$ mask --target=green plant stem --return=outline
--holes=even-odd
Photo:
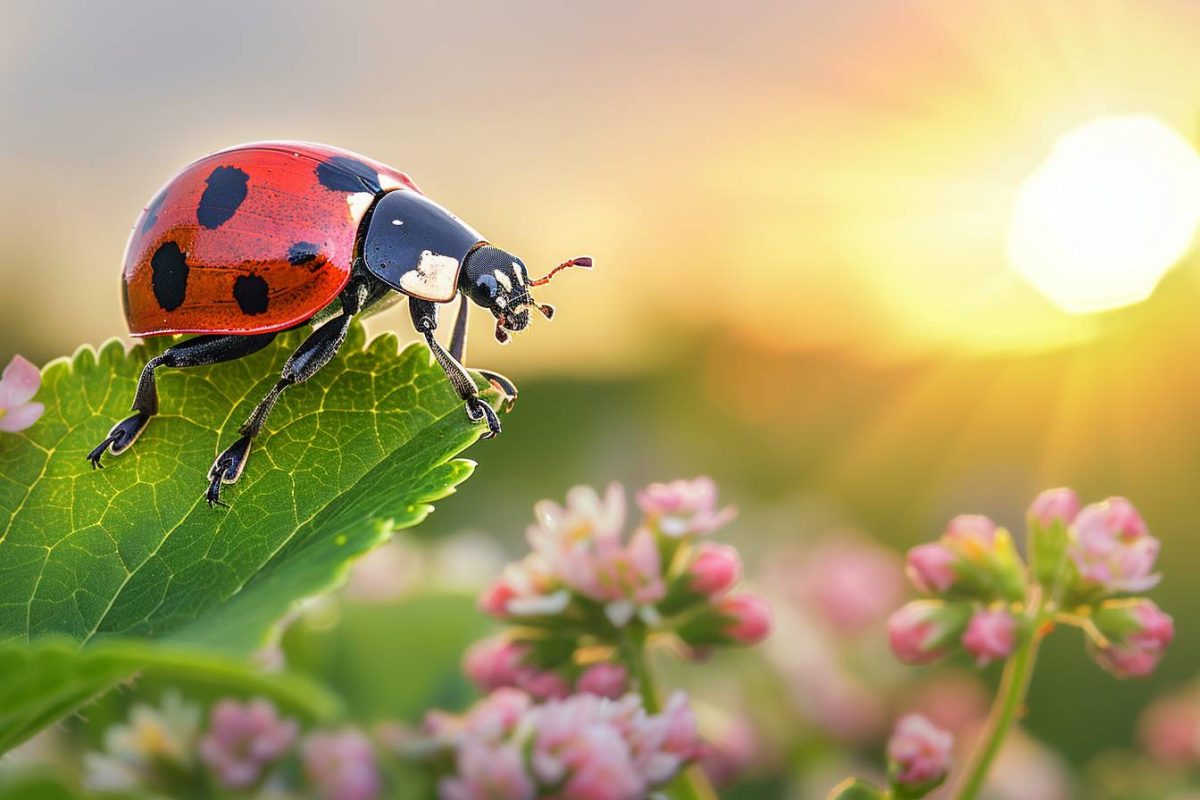
[[[1030,611],[1027,618],[1031,624],[1016,651],[1006,665],[996,700],[991,711],[982,743],[974,752],[962,780],[953,796],[958,800],[974,800],[982,789],[991,766],[1014,722],[1023,707],[1042,637],[1040,630],[1045,620],[1039,599],[1034,598],[1030,604]]]
[[[627,663],[638,685],[639,692],[646,712],[652,714],[661,713],[662,704],[655,679],[649,665],[645,635],[628,638],[624,649]],[[682,771],[672,783],[672,796],[678,800],[719,800],[715,792],[699,764],[693,763]]]

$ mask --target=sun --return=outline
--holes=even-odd
[[[1022,185],[1016,198],[1008,241],[1009,260],[1018,273],[1062,310],[1072,313],[1098,312],[1136,303],[1149,297],[1167,271],[1188,252],[1200,217],[1200,157],[1185,139],[1161,121],[1147,116],[1101,118],[1060,137],[1049,156]]]

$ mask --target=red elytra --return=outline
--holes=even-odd
[[[276,141],[251,143],[211,154],[185,167],[158,192],[134,225],[126,250],[122,282],[126,319],[133,336],[193,333],[255,333],[285,330],[309,319],[336,298],[350,278],[360,224],[379,190],[420,191],[406,174],[369,158],[337,148],[309,143]],[[328,186],[319,179],[318,167],[325,168]]]

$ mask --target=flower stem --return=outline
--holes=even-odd
[[[645,636],[628,637],[623,648],[628,666],[637,683],[646,713],[655,714],[662,712],[662,704],[657,685],[649,665]],[[699,765],[694,763],[684,769],[671,784],[671,796],[677,800],[718,800],[717,795]]]
[[[960,782],[954,796],[955,800],[974,800],[982,788],[990,768],[1012,726],[1023,706],[1043,634],[1041,628],[1045,620],[1041,609],[1040,598],[1034,597],[1030,603],[1030,609],[1027,615],[1030,625],[1018,648],[1006,665],[999,690],[991,712],[982,742],[972,755],[968,769],[963,773],[966,777]]]

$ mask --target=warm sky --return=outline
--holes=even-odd
[[[536,269],[582,252],[596,257],[596,273],[563,275],[545,295],[561,311],[552,330],[538,323],[508,351],[485,358],[577,369],[637,363],[690,333],[725,329],[790,348],[843,347],[886,360],[950,348],[975,352],[1048,348],[1089,335],[1091,320],[1064,315],[1027,285],[1006,263],[1005,244],[1016,190],[1065,132],[1101,116],[1149,113],[1193,140],[1200,117],[1200,4],[1187,0],[974,0],[647,4],[637,3],[232,2],[80,2],[10,6],[0,29],[0,88],[6,120],[0,128],[0,288],[10,313],[0,324],[0,357],[19,349],[46,357],[124,332],[116,289],[125,237],[141,207],[178,166],[212,149],[260,138],[310,139],[355,149],[409,172],[427,192]],[[375,326],[408,324],[394,311]],[[481,316],[475,342],[485,342],[487,323]]]

